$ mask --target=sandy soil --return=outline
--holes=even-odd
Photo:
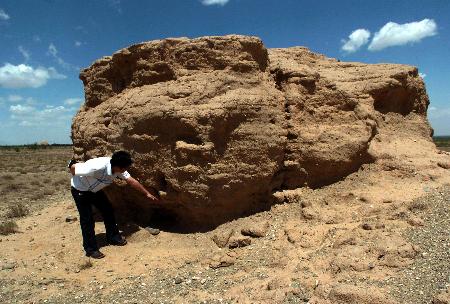
[[[20,233],[0,237],[1,259],[0,303],[266,303],[397,303],[428,303],[448,285],[448,270],[433,276],[417,296],[411,292],[406,299],[402,297],[402,285],[412,289],[412,283],[404,278],[405,272],[422,258],[429,233],[415,239],[408,236],[411,230],[426,231],[433,218],[427,218],[428,211],[433,210],[448,222],[448,205],[450,196],[448,187],[435,189],[450,182],[450,175],[438,166],[439,178],[430,178],[431,170],[409,175],[399,169],[373,173],[368,165],[365,169],[351,175],[343,181],[317,190],[305,189],[286,191],[277,195],[289,203],[274,205],[271,210],[223,224],[214,230],[202,233],[185,233],[168,229],[154,237],[141,227],[130,225],[121,227],[129,243],[126,247],[105,246],[101,249],[106,255],[106,259],[89,261],[83,255],[79,222],[66,222],[66,216],[78,214],[71,200],[61,199],[40,211],[17,221]],[[449,237],[441,224],[436,230],[436,236],[448,245]],[[104,228],[102,223],[97,223],[96,228],[100,244],[104,243]],[[241,229],[261,232],[262,237],[248,237],[241,234]],[[432,258],[430,263],[444,259],[442,250]],[[221,249],[216,243],[225,240]],[[436,197],[441,202],[437,208]],[[229,249],[233,243],[237,248]]]

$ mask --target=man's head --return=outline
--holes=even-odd
[[[122,173],[125,171],[132,165],[133,161],[130,154],[126,151],[116,151],[112,156],[110,162],[113,173]]]

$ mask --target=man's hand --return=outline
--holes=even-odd
[[[68,164],[68,166],[69,170],[73,177],[74,174],[75,176],[75,165],[77,162],[73,159],[71,159]]]
[[[75,174],[75,165],[77,164],[72,164],[69,169],[70,172],[73,177]]]
[[[135,179],[132,177],[130,177],[126,179],[126,182],[135,189],[139,191],[146,196],[146,198],[152,201],[159,201],[159,199],[151,194],[148,190]]]
[[[158,201],[159,199],[151,194],[149,193],[146,195],[147,199],[148,199],[152,201]]]

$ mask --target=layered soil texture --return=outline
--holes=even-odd
[[[367,168],[374,174],[401,169],[413,176],[417,170],[437,170],[436,178],[446,169],[439,167],[438,162],[448,163],[448,157],[438,153],[431,139],[432,131],[426,117],[428,98],[417,68],[405,65],[346,63],[314,53],[305,48],[266,49],[259,38],[233,35],[221,37],[183,38],[158,40],[134,45],[98,60],[79,74],[85,86],[86,102],[73,120],[72,131],[75,159],[82,161],[94,157],[109,155],[119,149],[129,150],[136,161],[129,173],[161,197],[160,205],[153,205],[128,187],[118,183],[108,189],[108,196],[117,208],[127,206],[119,213],[144,225],[155,214],[173,219],[183,227],[214,227],[231,219],[268,209],[274,203],[279,202],[280,193],[287,190],[322,187],[340,181],[352,173]]]

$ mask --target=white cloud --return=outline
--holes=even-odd
[[[223,6],[229,2],[229,0],[201,0],[202,4],[205,5],[209,6],[210,5],[218,5]]]
[[[348,40],[342,40],[343,44],[341,49],[345,52],[350,53],[356,52],[358,50],[364,45],[368,43],[371,34],[369,30],[363,29],[358,29],[354,31],[348,36]]]
[[[11,114],[10,118],[15,121],[21,126],[34,126],[51,125],[56,126],[62,123],[70,122],[73,116],[74,108],[67,108],[63,106],[46,105],[44,108],[38,108],[34,106],[18,104],[10,106],[9,110]]]
[[[18,102],[23,100],[23,97],[19,95],[9,95],[8,97],[8,101],[11,102]]]
[[[36,42],[41,42],[41,40],[40,36],[36,35],[33,36],[33,41]]]
[[[54,44],[52,43],[51,43],[48,48],[48,53],[54,57],[56,57],[58,52]]]
[[[14,104],[19,102],[24,101],[27,103],[27,100],[23,99],[25,98],[19,95],[12,94],[5,97],[0,97],[0,105],[2,105],[6,103],[6,102],[10,103],[14,103]]]
[[[79,41],[75,41],[74,44],[76,47],[80,47],[83,43]]]
[[[81,104],[84,100],[80,98],[67,98],[69,99],[65,99],[64,102],[65,105],[76,105]]]
[[[19,105],[14,105],[10,106],[10,112],[14,115],[23,116],[21,115],[26,115],[30,113],[36,111],[34,110],[36,109],[31,106],[24,105],[18,104]]]
[[[71,69],[78,70],[80,69],[76,67],[69,63],[68,63],[61,58],[58,54],[58,51],[53,43],[50,43],[47,54],[53,57],[59,65],[65,69],[69,70]]]
[[[373,38],[368,48],[371,51],[377,51],[388,47],[404,45],[410,43],[416,43],[427,37],[433,36],[437,34],[437,25],[434,20],[430,19],[423,19],[425,20],[402,24],[398,24],[394,22],[387,22],[379,31],[375,33]]]
[[[61,103],[53,105],[44,103],[36,100],[31,97],[23,97],[22,101],[18,104],[8,105],[4,105],[4,111],[9,115],[2,120],[0,131],[0,144],[21,144],[37,142],[44,140],[56,143],[70,143],[70,133],[72,120],[78,109],[78,106],[66,106]],[[0,97],[0,101],[6,101],[7,97]]]
[[[53,67],[47,68],[42,67],[34,68],[25,64],[13,65],[9,63],[5,63],[3,67],[0,67],[0,87],[9,88],[37,88],[42,86],[46,84],[49,79],[63,79],[67,77],[58,73]]]
[[[0,20],[4,20],[5,21],[10,19],[10,16],[2,9],[0,9]]]
[[[23,55],[24,59],[27,61],[29,60],[31,55],[29,51],[24,48],[22,47],[24,46],[19,46],[18,48],[19,52]]]
[[[422,73],[419,72],[419,75],[421,78],[425,78],[427,75],[428,74]]]

